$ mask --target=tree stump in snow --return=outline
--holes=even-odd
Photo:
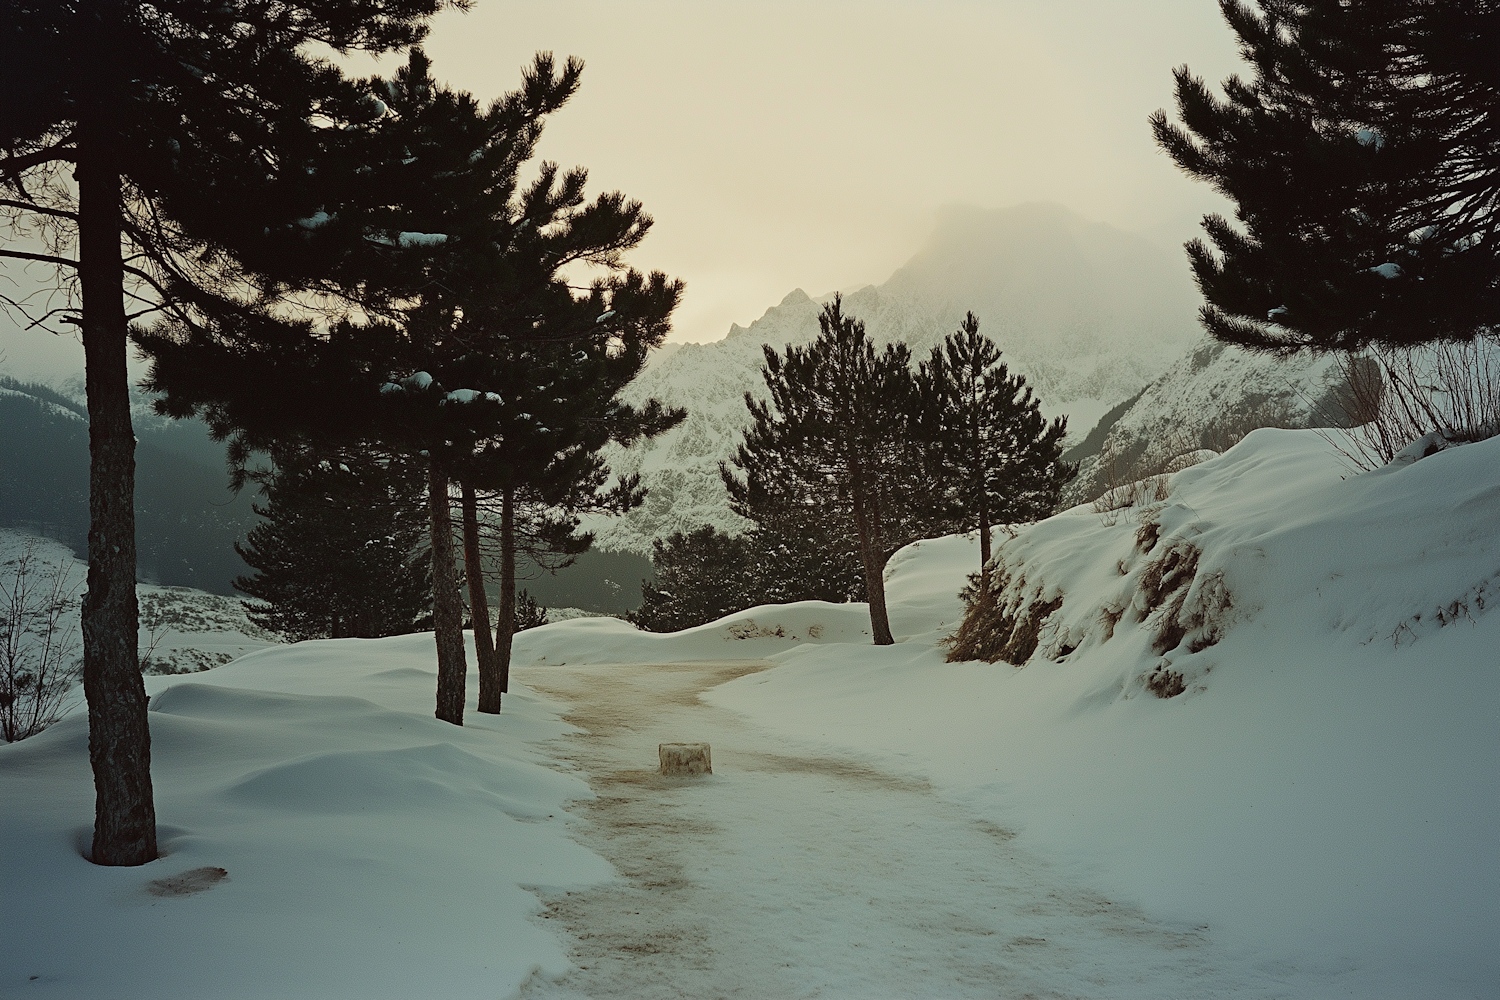
[[[709,743],[667,743],[658,745],[661,770],[662,775],[692,775],[712,773]]]

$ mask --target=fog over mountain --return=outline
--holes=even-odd
[[[844,293],[845,312],[864,320],[876,343],[904,340],[920,358],[956,328],[968,310],[980,317],[981,329],[996,340],[1013,369],[1025,373],[1049,415],[1068,414],[1072,438],[1081,438],[1107,410],[1133,395],[1172,364],[1200,334],[1195,317],[1199,299],[1181,252],[1104,224],[1091,222],[1056,204],[1038,203],[993,210],[959,207],[944,210],[928,243],[885,282]],[[654,397],[690,410],[685,423],[660,438],[609,454],[612,467],[620,473],[640,472],[651,493],[644,508],[627,517],[595,523],[601,547],[649,553],[652,538],[710,523],[735,531],[745,526],[729,511],[716,466],[733,453],[747,420],[744,392],[764,396],[762,345],[806,344],[818,335],[817,316],[832,292],[814,299],[798,288],[747,328],[733,325],[724,340],[667,351],[626,391],[632,402]]]

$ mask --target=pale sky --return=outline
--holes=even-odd
[[[1240,66],[1215,0],[800,0],[732,4],[705,0],[477,0],[471,13],[440,14],[427,44],[437,76],[486,100],[518,86],[521,68],[539,49],[586,60],[582,89],[570,104],[550,119],[540,156],[590,169],[590,191],[620,190],[644,203],[657,225],[631,262],[687,281],[672,340],[721,339],[733,321],[746,326],[795,287],[814,295],[883,281],[921,246],[941,205],[960,203],[989,208],[1040,200],[1058,201],[1085,215],[1176,245],[1195,234],[1200,214],[1224,207],[1210,190],[1183,177],[1151,141],[1146,116],[1171,104],[1171,69],[1184,62],[1215,83]],[[22,332],[0,319],[0,365],[19,377],[54,381],[81,370],[81,349],[72,339]],[[378,71],[393,73],[397,62],[387,56]]]
[[[1183,177],[1151,140],[1146,116],[1171,104],[1171,69],[1184,62],[1215,83],[1238,68],[1232,39],[1213,0],[991,0],[717,3],[710,0],[562,0],[546,3],[478,0],[470,14],[441,14],[427,44],[437,76],[487,99],[518,85],[520,67],[539,49],[583,58],[586,68],[580,93],[548,123],[540,156],[590,169],[591,192],[618,189],[644,203],[657,225],[631,262],[685,279],[688,288],[672,340],[719,340],[732,322],[747,325],[796,286],[812,294],[883,281],[921,246],[939,206],[956,202],[994,208],[1038,199],[1062,202],[1082,214],[1176,245],[1194,234],[1201,213],[1222,207],[1210,190]]]

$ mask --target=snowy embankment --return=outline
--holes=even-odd
[[[978,559],[961,538],[924,542],[897,555],[888,574],[896,647],[865,646],[863,606],[762,608],[674,636],[643,635],[608,621],[565,623],[518,637],[518,649],[556,661],[771,657],[779,667],[728,683],[705,697],[788,737],[866,755],[886,767],[921,776],[980,817],[1022,832],[1021,844],[1052,859],[1077,878],[1170,922],[1203,927],[1246,984],[1290,996],[1498,996],[1500,966],[1500,614],[1489,613],[1500,572],[1500,439],[1446,451],[1412,464],[1355,476],[1317,433],[1261,430],[1222,456],[1175,475],[1165,500],[1107,515],[1081,507],[1026,530],[1000,550],[1017,619],[1057,601],[1026,664],[947,663],[938,642],[957,618],[955,592]],[[820,644],[803,641],[814,624],[825,626]]]
[[[569,968],[564,947],[537,917],[542,908],[528,888],[569,889],[609,879],[610,866],[566,836],[563,805],[591,794],[582,780],[549,767],[536,745],[568,730],[549,705],[524,691],[508,695],[500,718],[471,714],[461,730],[431,717],[435,675],[432,636],[426,634],[379,640],[331,640],[263,650],[211,671],[184,677],[148,677],[156,803],[163,858],[140,868],[105,869],[85,861],[93,808],[85,713],[79,711],[30,740],[0,748],[0,893],[10,917],[0,958],[0,994],[72,997],[504,997],[535,971],[554,976]]]

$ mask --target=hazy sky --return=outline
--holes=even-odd
[[[644,202],[658,224],[633,261],[685,279],[688,289],[673,339],[704,341],[722,338],[732,321],[746,325],[796,286],[815,293],[884,280],[918,248],[932,226],[934,208],[954,202],[996,207],[1034,200],[1057,200],[1090,217],[1176,244],[1190,236],[1202,211],[1219,208],[1213,193],[1181,176],[1150,139],[1147,115],[1171,104],[1171,68],[1184,62],[1215,82],[1236,69],[1235,49],[1214,0],[1012,0],[921,2],[758,2],[561,0],[549,3],[478,0],[470,14],[442,14],[427,44],[436,75],[486,98],[517,86],[520,68],[537,49],[581,57],[587,64],[580,93],[548,123],[541,156],[590,169],[592,191],[618,189]]]
[[[592,192],[618,189],[644,202],[657,224],[632,263],[685,279],[688,290],[672,339],[702,341],[721,339],[732,321],[747,325],[796,286],[813,294],[882,281],[922,245],[939,206],[958,202],[993,208],[1034,200],[1057,200],[1086,216],[1177,244],[1193,234],[1199,215],[1220,205],[1211,191],[1182,177],[1151,141],[1146,116],[1171,102],[1171,68],[1183,62],[1215,82],[1237,68],[1234,47],[1213,0],[987,0],[720,3],[709,0],[558,0],[547,3],[477,0],[470,14],[441,14],[427,44],[436,75],[485,99],[514,88],[534,51],[580,56],[587,64],[580,93],[548,125],[540,154],[565,166],[588,166]],[[79,346],[36,332],[20,334],[0,320],[0,358],[15,375],[52,381],[82,367]],[[378,71],[392,73],[398,63],[388,56]]]

